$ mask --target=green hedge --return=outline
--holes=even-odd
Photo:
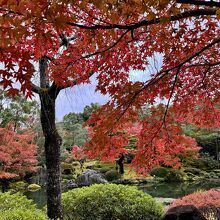
[[[11,194],[8,192],[4,193],[0,193],[0,219],[3,220],[44,220],[48,219],[43,211],[37,209],[35,205],[32,200],[28,200],[26,197],[19,193]]]
[[[108,167],[103,167],[96,170],[103,174],[109,171],[110,170],[112,169]]]
[[[71,190],[63,194],[63,198],[64,218],[66,220],[159,220],[163,213],[163,209],[162,205],[158,203],[149,195],[139,190],[133,186],[128,186],[112,184],[97,184],[89,187],[84,187]]]
[[[118,172],[117,170],[110,170],[105,173],[105,178],[108,180],[106,181],[111,181],[120,179],[121,177],[121,176]]]
[[[171,169],[165,177],[164,180],[167,182],[179,182],[186,181],[187,179],[187,175],[183,172],[185,171],[181,170]]]
[[[168,174],[170,169],[169,168],[161,167],[155,167],[151,170],[150,175],[152,176],[161,177],[162,178],[166,177],[167,173]]]

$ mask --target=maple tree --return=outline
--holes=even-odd
[[[34,137],[32,132],[27,130],[25,131],[19,131],[22,133],[17,133],[13,131],[13,126],[9,124],[4,128],[0,128],[0,179],[2,183],[2,187],[7,184],[9,180],[15,177],[24,176],[26,172],[36,172],[37,159],[36,161],[37,146],[32,143]]]
[[[196,192],[185,196],[179,199],[176,199],[171,205],[171,207],[173,207],[181,205],[193,205],[199,208],[200,207],[204,206],[209,205],[216,207],[219,207],[220,205],[220,198],[219,200],[220,193],[219,191],[213,190],[212,189],[210,190],[201,192]]]
[[[47,172],[48,216],[52,219],[62,218],[61,201],[60,170],[60,148],[61,140],[55,126],[55,100],[62,89],[82,83],[89,83],[89,78],[96,73],[98,83],[97,88],[103,94],[109,94],[112,99],[109,103],[98,109],[92,120],[93,136],[87,147],[87,152],[100,152],[99,156],[104,157],[109,150],[109,156],[113,157],[124,150],[127,139],[126,133],[115,135],[129,123],[138,120],[138,110],[145,104],[153,105],[159,98],[168,104],[163,108],[150,108],[150,116],[141,120],[142,128],[137,143],[134,164],[144,171],[160,160],[162,151],[172,156],[183,148],[175,149],[176,143],[186,146],[186,142],[191,142],[181,136],[181,123],[185,122],[208,127],[214,126],[219,127],[219,70],[220,62],[219,45],[220,41],[219,14],[220,3],[216,1],[163,0],[159,1],[148,0],[142,1],[138,0],[118,1],[113,0],[57,1],[27,1],[1,0],[0,5],[0,27],[1,37],[0,41],[1,83],[8,94],[16,95],[20,89],[29,98],[33,92],[40,96],[41,104],[41,121],[45,139],[45,145]],[[155,57],[158,53],[163,59],[162,67],[149,74],[149,78],[144,82],[130,82],[129,77],[129,70],[147,70],[150,65],[149,58]],[[112,138],[116,140],[118,144],[114,150],[112,143]],[[39,84],[32,79],[39,73]],[[14,86],[15,80],[21,84],[20,88]]]
[[[80,167],[83,172],[83,165],[87,157],[87,154],[86,156],[85,151],[83,147],[80,147],[76,145],[75,144],[72,148],[71,152],[72,154],[71,153],[71,158],[80,162]]]

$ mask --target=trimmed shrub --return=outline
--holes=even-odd
[[[154,167],[150,173],[151,176],[154,176],[162,178],[166,177],[166,176],[169,172],[169,168],[161,167]]]
[[[73,162],[72,164],[70,163],[63,162],[62,161],[61,166],[62,173],[67,175],[70,174],[74,174],[76,170],[76,166],[78,166],[78,162],[77,165],[73,165]]]
[[[105,173],[111,170],[111,168],[107,167],[103,167],[96,170],[99,171],[99,172],[104,174]]]
[[[220,207],[220,191],[212,190],[207,190],[209,191],[197,192],[193,193],[189,195],[185,196],[180,199],[176,199],[171,205],[173,207],[181,205],[193,205],[197,207],[198,208],[204,206],[209,206]]]
[[[204,154],[199,158],[194,160],[190,163],[187,164],[187,166],[189,166],[204,170],[209,171],[213,170],[214,169],[218,169],[220,168],[220,164],[216,159],[215,161],[214,157],[208,155],[208,154]]]
[[[84,187],[71,190],[67,192],[62,195],[63,200],[64,218],[66,220],[131,220],[159,220],[163,213],[163,206],[155,201],[151,196],[139,190],[133,186],[128,186],[112,184],[98,184],[88,187]]]
[[[205,172],[197,168],[189,167],[190,168],[185,168],[185,173],[190,173],[194,175],[200,175],[204,173]]]
[[[40,185],[36,184],[31,184],[26,188],[30,191],[36,191],[40,189],[42,187]]]
[[[17,182],[13,182],[9,184],[9,188],[17,190],[21,190],[26,188],[28,185],[29,184],[23,181],[15,181]]]
[[[175,200],[171,205],[171,207],[173,207],[181,205],[193,205],[199,209],[207,220],[215,220],[219,219],[220,209],[220,191],[212,190],[207,190],[209,191],[197,192],[193,193],[189,195],[185,196],[180,199]]]
[[[73,162],[72,161],[72,166],[80,166],[80,163],[77,161]]]
[[[19,193],[11,194],[8,192],[4,193],[0,193],[0,219],[3,220],[44,220],[48,219],[43,211],[37,209],[35,205],[32,200],[28,200],[26,197]]]
[[[164,179],[167,182],[179,182],[186,181],[187,179],[187,175],[182,171],[184,170],[179,170],[171,169],[168,173]]]
[[[117,180],[121,178],[121,176],[118,172],[117,170],[110,170],[105,173],[105,177],[107,181],[112,181]]]
[[[0,215],[1,215],[0,219],[3,220],[44,220],[48,219],[45,214],[44,214],[39,210],[34,210],[36,211],[31,210],[27,210],[19,208],[15,208],[17,209],[7,210],[3,210],[5,211],[0,210]]]

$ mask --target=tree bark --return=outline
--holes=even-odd
[[[7,179],[2,179],[1,182],[2,193],[6,192],[6,191],[9,187],[9,180]]]
[[[124,157],[125,159],[124,154],[120,154],[120,158],[116,161],[116,168],[118,171],[118,165],[119,167],[119,172],[122,176],[124,173]]]
[[[41,124],[45,139],[45,145],[44,143],[46,159],[47,177],[47,214],[50,219],[63,219],[62,207],[61,202],[61,179],[60,156],[60,148],[62,140],[57,131],[55,121],[55,108],[56,92],[48,89],[44,89],[40,91],[41,111]]]

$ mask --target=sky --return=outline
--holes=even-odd
[[[106,96],[103,95],[99,92],[95,92],[95,90],[97,83],[96,78],[94,75],[91,79],[91,83],[77,86],[72,87],[74,88],[69,88],[61,91],[56,101],[56,119],[57,121],[61,121],[64,115],[69,113],[72,112],[82,112],[84,108],[86,105],[90,105],[92,103],[98,103],[101,105],[107,103],[110,99],[110,97],[106,95]],[[151,73],[154,73],[159,70],[162,64],[162,57],[157,55],[155,57],[150,59],[149,61],[150,65],[148,67],[145,71],[130,71],[129,76],[130,74],[130,80],[133,81],[145,81],[150,78],[149,77]]]
[[[61,91],[56,101],[56,120],[60,121],[64,115],[69,113],[72,112],[82,112],[85,106],[94,103],[104,104],[110,99],[109,96],[105,96],[103,95],[99,92],[95,92],[95,90],[97,83],[95,77],[93,77],[90,84],[85,84],[66,89]]]
[[[95,90],[97,83],[96,76],[91,77],[91,83],[89,84],[85,84],[72,87],[74,88],[69,88],[61,91],[56,101],[56,119],[57,121],[61,121],[64,115],[65,115],[71,112],[83,112],[83,110],[86,105],[90,105],[92,103],[98,103],[101,105],[107,103],[110,99],[111,98],[107,95],[103,95],[99,92],[95,92]],[[149,65],[147,66],[145,71],[137,71],[131,70],[129,74],[130,80],[134,82],[137,81],[145,81],[150,78],[150,74],[157,72],[160,68],[162,64],[162,56],[158,54],[155,54],[153,58],[149,58]],[[0,63],[0,69],[4,69],[4,65]],[[33,63],[37,71],[38,67],[36,63]],[[34,82],[35,83],[37,84],[38,79],[36,78]],[[21,86],[15,83],[15,87],[19,87]],[[38,100],[37,96],[35,98]]]

